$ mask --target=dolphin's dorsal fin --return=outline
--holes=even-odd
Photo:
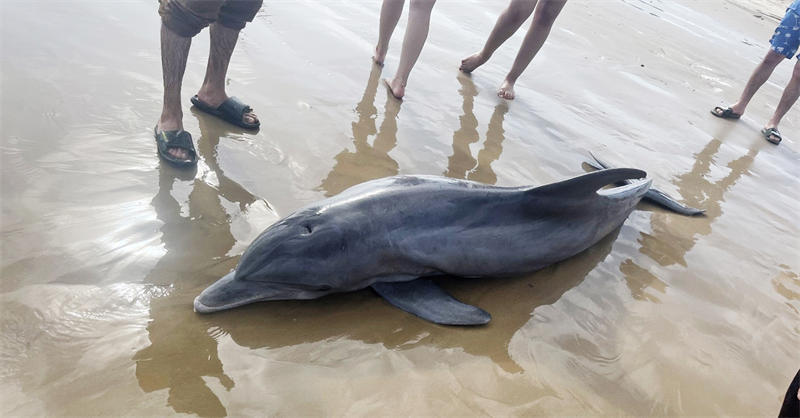
[[[595,192],[606,185],[618,183],[631,179],[637,179],[646,177],[646,172],[638,169],[626,168],[615,168],[597,171],[559,182],[530,189],[528,193],[534,194],[538,196],[580,196]]]
[[[388,282],[376,283],[371,286],[377,293],[394,306],[434,323],[445,325],[483,325],[490,321],[491,315],[482,309],[469,305],[460,302],[447,293],[429,279],[417,279],[412,281],[398,282]]]

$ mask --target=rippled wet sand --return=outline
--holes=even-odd
[[[800,198],[800,112],[796,105],[783,121],[784,144],[772,147],[758,135],[790,76],[791,64],[782,63],[737,124],[711,117],[709,108],[733,100],[763,54],[781,8],[778,2],[569,1],[546,45],[517,84],[518,101],[504,102],[493,95],[521,40],[520,32],[471,78],[457,72],[459,60],[480,47],[506,1],[468,3],[440,0],[434,11],[429,41],[411,77],[405,102],[390,100],[379,80],[396,69],[405,19],[401,19],[382,73],[369,61],[376,38],[379,2],[270,2],[241,36],[230,70],[229,92],[250,102],[264,121],[258,134],[246,133],[185,108],[184,124],[195,138],[201,160],[197,172],[183,173],[158,162],[151,131],[160,112],[161,76],[155,2],[11,2],[0,4],[2,55],[2,214],[0,412],[4,415],[360,415],[559,414],[774,415],[800,362]],[[263,228],[295,209],[363,181],[396,174],[436,174],[500,185],[543,184],[578,174],[589,150],[616,164],[646,168],[660,188],[708,211],[705,218],[686,218],[643,204],[615,234],[578,256],[529,276],[508,280],[448,280],[441,284],[463,301],[479,305],[494,315],[489,326],[474,328],[439,327],[397,310],[367,291],[302,302],[263,303],[215,315],[198,316],[191,311],[193,296],[235,266],[238,256]],[[202,82],[208,43],[205,32],[195,39],[184,83],[185,103]]]

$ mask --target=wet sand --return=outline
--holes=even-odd
[[[250,134],[190,110],[187,102],[202,82],[208,45],[207,31],[194,39],[184,83],[184,123],[195,139],[200,159],[196,172],[181,172],[158,162],[151,131],[160,112],[161,80],[156,6],[153,1],[107,2],[9,2],[0,4],[2,253],[0,289],[0,415],[36,415],[474,415],[775,415],[800,362],[800,198],[800,104],[788,113],[781,126],[786,139],[776,148],[759,135],[791,74],[791,64],[783,63],[754,99],[742,120],[732,124],[709,115],[712,106],[732,102],[764,52],[782,9],[780,2],[569,1],[546,45],[516,85],[517,101],[505,102],[494,94],[522,39],[521,31],[470,77],[457,72],[459,61],[479,48],[506,1],[439,1],[434,10],[430,36],[401,103],[389,98],[379,81],[395,70],[406,17],[401,19],[382,72],[369,61],[377,35],[379,2],[270,2],[242,35],[230,66],[228,92],[247,100],[261,116],[262,130]],[[233,268],[244,249],[262,229],[301,206],[367,180],[397,174],[435,174],[506,186],[547,183],[579,174],[589,150],[614,163],[646,169],[659,188],[707,211],[706,217],[685,218],[643,203],[616,233],[576,257],[526,277],[502,280],[445,280],[441,284],[459,298],[492,312],[493,322],[480,328],[442,328],[393,308],[368,290],[313,301],[264,303],[210,316],[194,315],[190,302],[202,289]]]

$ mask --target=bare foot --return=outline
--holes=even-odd
[[[480,52],[472,55],[462,60],[459,69],[466,73],[470,73],[486,62],[489,58],[484,58]]]
[[[385,57],[387,50],[385,49],[379,49],[379,46],[376,46],[374,56],[373,54],[372,60],[377,64],[380,66],[383,66]]]
[[[199,100],[211,107],[216,108],[228,99],[228,97],[224,91],[214,90],[203,85],[197,95]],[[243,114],[242,117],[243,122],[251,125],[258,123],[258,118],[251,108],[251,111]]]
[[[162,118],[163,119],[159,120],[157,130],[159,133],[165,131],[179,131],[183,130],[182,123],[180,119],[175,120]],[[190,160],[188,152],[182,148],[172,147],[168,147],[166,152],[176,159],[184,161],[188,161]]]
[[[497,95],[502,98],[509,100],[513,100],[515,98],[514,87],[514,83],[507,81],[509,80],[504,80],[504,81],[498,90]]]
[[[386,79],[382,79],[384,83],[392,95],[396,98],[400,100],[403,98],[405,89],[405,83],[395,77],[391,82]]]

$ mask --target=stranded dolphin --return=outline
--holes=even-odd
[[[436,285],[429,277],[445,274],[464,277],[513,276],[532,272],[580,253],[620,226],[651,186],[644,171],[626,168],[602,170],[540,187],[499,187],[435,176],[396,176],[366,182],[348,189],[337,195],[301,209],[267,228],[245,251],[236,269],[203,291],[194,301],[195,312],[209,313],[260,301],[316,298],[336,292],[346,292],[371,287],[391,304],[432,322],[450,325],[478,325],[488,323],[491,315],[479,308],[459,302]],[[603,186],[626,182],[630,183],[608,189]]]
[[[667,208],[677,213],[690,216],[701,215],[706,211],[703,210],[687,206],[678,202],[663,192],[654,188],[650,188],[643,197],[643,199]],[[608,169],[612,168],[610,165],[593,154],[591,152],[590,154],[594,161],[587,161],[588,165],[597,170]],[[630,179],[625,180],[616,184],[620,185],[629,184],[634,181]]]

